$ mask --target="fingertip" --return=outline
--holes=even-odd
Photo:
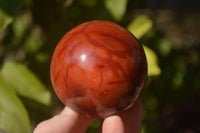
[[[35,128],[33,132],[34,133],[48,133],[50,132],[48,131],[53,129],[45,128],[49,126],[48,124],[48,120],[46,120],[44,121],[39,123]]]
[[[69,108],[67,107],[65,107],[61,113],[53,117],[48,120],[42,122],[38,124],[33,133],[84,133],[88,127],[90,123],[92,120],[92,118],[89,118],[83,117]]]
[[[110,116],[104,120],[102,127],[102,132],[105,133],[124,133],[124,127],[122,119],[119,117],[121,116],[115,115],[111,116]]]

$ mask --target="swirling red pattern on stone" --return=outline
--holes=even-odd
[[[94,117],[104,117],[114,113],[125,108],[135,100],[137,100],[132,97],[139,94],[144,85],[143,85],[146,80],[146,74],[147,72],[145,55],[141,46],[135,37],[123,28],[110,22],[102,21],[92,21],[78,26],[67,33],[60,41],[56,48],[52,58],[51,69],[51,77],[53,85],[58,96],[59,96],[63,103],[67,105],[76,111]]]

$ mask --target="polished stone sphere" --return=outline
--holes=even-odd
[[[64,104],[73,110],[85,116],[99,118],[104,118],[113,114],[115,114],[132,106],[136,101],[138,99],[147,79],[147,64],[144,51],[141,45],[133,35],[125,29],[115,23],[104,21],[91,21],[82,24],[74,28],[64,35],[58,44],[54,52],[51,63],[51,79],[55,92]]]

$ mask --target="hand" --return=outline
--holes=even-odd
[[[63,111],[59,114],[48,120],[44,121],[37,126],[33,133],[85,133],[89,125],[92,120],[92,118],[87,118],[80,115],[76,113],[66,106]],[[109,117],[108,117],[103,121],[102,128],[100,132],[101,133],[140,133],[142,120],[142,104],[139,102],[129,109],[125,111],[120,112],[118,115],[113,115]]]

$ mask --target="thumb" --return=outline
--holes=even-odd
[[[35,129],[33,133],[84,133],[88,127],[90,123],[92,120],[92,118],[87,118],[80,115],[70,109],[71,108],[65,107],[63,111],[59,114],[55,116],[54,117],[40,123]]]

